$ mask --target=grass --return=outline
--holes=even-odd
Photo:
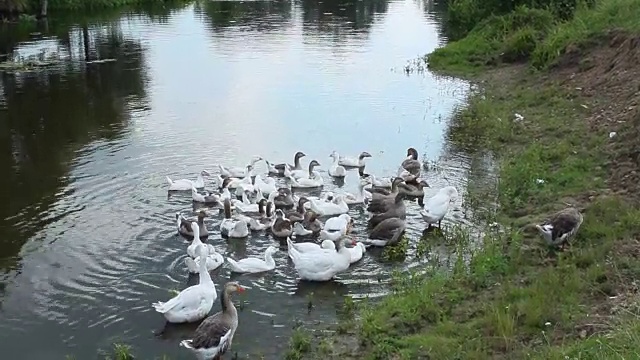
[[[507,16],[490,18],[486,23],[502,21],[502,30],[490,34],[491,29],[476,29],[466,38],[435,51],[428,59],[446,71],[470,74],[484,86],[470,96],[467,106],[456,113],[448,133],[450,141],[494,151],[499,160],[498,211],[485,219],[487,224],[496,221],[502,225],[501,229],[489,226],[480,240],[461,230],[445,230],[445,241],[455,255],[451,272],[441,272],[439,263],[424,267],[428,275],[400,274],[393,282],[393,293],[376,303],[365,301],[358,304],[357,314],[342,320],[334,337],[352,336],[354,340],[356,357],[344,356],[339,341],[328,341],[334,358],[383,359],[625,359],[640,358],[640,307],[637,301],[637,279],[640,275],[640,208],[623,198],[613,195],[607,180],[611,156],[607,129],[592,128],[586,120],[594,110],[582,105],[582,99],[571,89],[558,86],[541,71],[533,74],[524,66],[504,67],[478,74],[479,64],[516,40],[503,34],[519,34],[523,38],[537,38],[533,34],[544,33],[530,54],[547,47],[543,63],[547,66],[557,59],[567,45],[586,43],[613,27],[639,32],[640,26],[630,19],[640,5],[627,0],[603,0],[590,10],[578,9],[573,20],[559,23],[546,17],[544,10],[519,9]],[[556,252],[545,245],[531,224],[542,220],[551,212],[563,208],[566,201],[584,206],[585,220],[570,249]],[[485,194],[467,194],[477,205]],[[420,242],[409,239],[409,246],[429,247]],[[304,358],[329,358],[312,353]],[[509,29],[512,24],[523,24],[517,30]],[[468,246],[479,241],[483,245],[475,248]],[[589,28],[578,26],[588,20]],[[356,312],[350,300],[350,312]]]
[[[543,69],[551,65],[570,47],[579,47],[615,28],[630,32],[640,31],[640,26],[636,14],[640,13],[640,2],[633,0],[598,0],[593,7],[579,4],[572,18],[566,20],[559,18],[550,10],[529,8],[524,5],[505,15],[491,15],[476,25],[467,36],[457,41],[452,42],[428,55],[426,59],[430,68],[452,74],[469,76],[477,74],[500,63],[511,63],[529,61],[534,68]]]

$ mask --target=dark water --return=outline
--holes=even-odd
[[[471,167],[489,169],[488,159],[471,156],[444,140],[452,108],[463,101],[468,85],[462,81],[421,73],[404,74],[405,62],[429,52],[445,41],[436,5],[409,0],[361,2],[324,1],[268,2],[205,2],[180,9],[161,9],[113,14],[87,20],[53,21],[47,27],[2,29],[0,49],[9,58],[54,63],[41,72],[2,72],[0,108],[0,187],[0,328],[0,352],[24,359],[60,359],[71,353],[79,359],[95,358],[98,349],[108,349],[114,341],[130,343],[140,358],[149,359],[165,354],[173,358],[192,358],[177,342],[191,333],[193,326],[170,327],[160,336],[154,335],[164,327],[164,318],[152,310],[150,303],[171,298],[170,289],[181,290],[191,283],[183,263],[187,243],[175,235],[174,212],[193,210],[189,194],[167,197],[165,178],[192,178],[203,169],[217,171],[216,164],[242,165],[256,154],[276,162],[288,160],[299,149],[328,167],[330,151],[353,156],[365,150],[372,154],[366,171],[383,177],[393,174],[409,146],[418,148],[421,158],[438,165],[425,176],[434,189],[453,183],[463,195]],[[233,349],[242,358],[281,359],[293,323],[300,321],[310,324],[335,321],[335,305],[343,295],[377,296],[385,292],[385,280],[392,269],[419,266],[424,259],[415,259],[413,243],[406,263],[382,264],[377,254],[368,254],[336,281],[320,284],[299,283],[284,250],[276,254],[277,270],[264,276],[232,276],[250,289],[235,302],[244,304]],[[217,250],[233,257],[261,256],[268,245],[276,244],[270,237],[258,236],[228,246],[218,235],[219,217],[207,220]],[[408,216],[410,238],[416,239],[423,228],[416,204],[411,204]],[[461,197],[445,222],[466,224]],[[212,273],[219,292],[230,276],[226,267]],[[359,221],[354,232],[362,235],[366,213],[356,206],[350,213]],[[350,173],[343,190],[356,191],[357,175]],[[312,297],[315,308],[307,314],[308,299]]]

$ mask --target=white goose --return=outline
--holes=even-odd
[[[435,195],[431,197],[424,202],[424,206],[420,213],[423,219],[427,223],[429,228],[433,224],[438,223],[439,228],[442,220],[448,212],[451,203],[458,195],[456,188],[452,186],[446,186],[438,191]]]
[[[364,244],[360,242],[357,242],[355,246],[350,248],[346,248],[349,250],[351,257],[351,261],[350,259],[351,264],[357,262],[362,259],[363,256],[366,251],[366,248]]]
[[[333,151],[329,156],[333,159],[333,162],[330,166],[328,170],[329,175],[333,177],[340,178],[344,178],[347,174],[346,170],[343,166],[339,165],[339,154],[335,151]]]
[[[370,177],[372,187],[383,188],[391,188],[392,184],[392,179],[390,178],[378,178],[374,175],[372,174],[368,177]]]
[[[361,153],[358,157],[359,158],[345,157],[339,156],[339,165],[346,167],[357,167],[361,168],[365,166],[365,163],[364,159],[372,156],[367,152],[366,151]]]
[[[201,320],[208,314],[217,298],[217,293],[214,284],[206,267],[206,251],[202,245],[199,252],[200,260],[199,283],[183,290],[176,296],[166,302],[157,302],[152,305],[158,313],[162,313],[167,321],[171,323],[176,323],[193,322]],[[197,229],[197,224],[194,223],[192,228]]]
[[[192,187],[192,201],[195,202],[199,203],[203,203],[206,205],[216,205],[221,203],[220,200],[220,195],[209,192],[205,195],[198,193],[197,189],[194,187]]]
[[[261,231],[267,229],[271,224],[268,218],[271,217],[271,203],[265,199],[261,199],[258,203],[258,214],[259,218],[250,217],[246,215],[242,214],[236,214],[236,218],[247,223],[251,231]]]
[[[197,252],[200,246],[204,247],[205,255],[214,254],[216,251],[212,244],[205,244],[201,241],[199,236],[200,232],[199,227],[193,228],[192,226],[192,230],[195,236],[197,233],[198,237],[194,237],[192,243],[188,246],[186,251],[188,256],[192,258],[199,257]]]
[[[288,238],[288,247],[291,248],[291,247],[295,248],[298,252],[302,253],[315,251],[326,250],[331,250],[335,251],[335,243],[331,240],[325,240],[319,245],[315,243],[308,242],[294,243]]]
[[[321,177],[320,173],[314,170],[315,167],[320,165],[316,160],[312,160],[309,164],[307,170],[299,169],[293,170],[286,164],[284,171],[284,176],[288,178],[298,179],[310,177],[308,178]]]
[[[289,244],[289,255],[293,262],[296,270],[302,280],[315,281],[327,281],[331,279],[337,274],[348,269],[351,263],[351,253],[344,245],[347,241],[355,245],[355,240],[345,240],[338,242],[337,251],[315,251],[302,253],[297,251],[293,245]],[[292,242],[289,238],[288,243]]]
[[[347,234],[352,224],[352,218],[347,214],[343,214],[326,220],[323,230],[321,230],[319,235],[319,239],[328,239],[333,241],[337,241],[341,237]]]
[[[270,177],[264,177],[261,175],[256,175],[254,187],[255,188],[259,190],[264,194],[269,194],[274,193],[277,191],[275,179],[274,179]]]
[[[344,192],[344,200],[348,205],[352,205],[363,204],[372,198],[372,194],[364,190],[365,186],[370,185],[370,180],[365,178],[360,180],[358,187],[358,193],[354,195],[354,194]]]
[[[276,253],[278,249],[273,246],[269,246],[265,252],[264,260],[257,258],[249,257],[251,258],[246,258],[236,261],[230,258],[227,258],[228,263],[230,268],[232,272],[243,273],[256,273],[270,271],[275,269],[276,265],[272,255]]]
[[[199,188],[204,188],[205,184],[204,180],[204,176],[210,176],[209,171],[203,170],[198,176],[196,180],[194,181],[186,179],[173,180],[166,175],[166,179],[169,185],[169,191],[191,191],[192,187]]]
[[[220,170],[222,177],[228,177],[243,178],[250,175],[250,170],[254,167],[257,162],[263,159],[260,157],[254,157],[249,164],[243,167],[233,167],[227,168],[220,164],[218,166]]]
[[[297,178],[293,176],[286,176],[290,179],[292,188],[314,188],[323,187],[324,183],[322,176],[316,172],[313,171],[313,167],[321,165],[315,160],[312,160],[309,165],[309,169],[305,177],[301,177]]]
[[[312,198],[309,199],[310,209],[320,216],[330,216],[335,215],[346,214],[349,210],[348,204],[344,201],[344,196],[340,194],[335,196],[333,201],[326,201],[316,200]]]
[[[212,253],[210,250],[206,258],[206,267],[207,271],[212,271],[216,269],[221,266],[224,262],[223,256],[214,249]],[[190,273],[200,273],[200,266],[201,258],[199,257],[194,258],[188,257],[184,261],[187,268]]]
[[[293,232],[292,236],[298,236],[302,237],[310,235],[314,232],[313,231],[306,229],[301,222],[297,222],[293,224]]]
[[[225,219],[221,222],[220,227],[221,235],[230,238],[246,238],[249,234],[249,228],[247,223],[241,219],[237,220],[231,218],[231,203],[227,198],[224,202],[224,209]]]

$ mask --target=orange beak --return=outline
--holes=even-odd
[[[238,292],[241,293],[245,291],[246,289],[244,287],[240,286],[238,286]]]

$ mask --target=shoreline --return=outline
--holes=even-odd
[[[470,32],[466,37],[442,47],[426,57],[433,72],[458,75],[479,85],[480,90],[470,96],[468,103],[451,121],[449,135],[452,140],[495,152],[499,161],[498,212],[483,214],[487,230],[496,221],[503,229],[488,232],[479,251],[466,251],[460,243],[452,244],[460,255],[450,274],[433,269],[424,277],[399,276],[393,293],[374,304],[348,302],[348,313],[329,335],[304,333],[291,337],[289,359],[412,359],[417,358],[464,359],[510,358],[553,359],[635,357],[640,346],[640,312],[634,299],[640,289],[635,280],[640,274],[640,213],[638,184],[640,155],[633,151],[640,126],[640,81],[636,63],[640,57],[640,26],[629,21],[629,14],[640,7],[629,0],[601,0],[592,8],[578,9],[573,20],[557,21],[543,10],[519,9],[500,17],[506,24],[515,24],[514,18],[530,16],[534,19],[554,20],[543,25],[545,33],[507,57],[516,42],[531,33],[533,25],[506,30],[499,43],[488,43],[492,19]],[[584,209],[584,223],[568,250],[551,251],[532,226],[552,213],[565,207],[568,202]],[[481,202],[488,194],[473,193],[462,195]],[[579,24],[589,18],[589,29]],[[411,240],[416,246],[425,240]],[[463,261],[465,251],[470,260]]]

